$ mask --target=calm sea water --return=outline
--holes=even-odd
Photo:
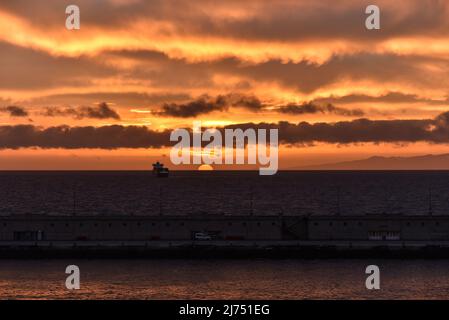
[[[193,214],[197,213],[224,214],[249,213],[252,199],[254,213],[264,215],[284,213],[293,215],[310,214],[332,214],[339,210],[343,214],[366,214],[387,213],[428,214],[430,205],[435,214],[449,214],[449,172],[435,172],[280,172],[274,176],[259,176],[257,172],[173,172],[169,179],[158,179],[145,172],[0,172],[0,214],[54,214],[58,215],[83,214],[145,215],[158,214],[161,209],[164,214]]]
[[[124,260],[76,261],[61,260],[21,261],[0,261],[0,298],[5,299],[193,299],[449,299],[449,261],[399,260],[322,260],[312,261],[290,260],[257,260],[253,261],[231,260],[138,260],[128,261]],[[65,267],[70,264],[79,265],[81,272],[81,290],[75,292],[65,289]],[[365,290],[365,269],[368,264],[377,264],[381,271],[381,290]]]

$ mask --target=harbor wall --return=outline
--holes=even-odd
[[[102,217],[88,216],[84,217],[76,216],[58,217],[24,216],[18,217],[11,216],[0,218],[0,241],[12,241],[43,240],[56,241],[75,240],[79,241],[98,240],[118,241],[131,240],[155,241],[160,240],[194,240],[197,234],[202,234],[211,238],[208,240],[282,240],[282,224],[278,217],[221,216],[217,217],[205,216],[190,217],[182,216],[162,216],[138,217],[128,216]]]
[[[449,240],[449,216],[405,216],[401,215],[397,216],[385,216],[368,215],[364,216],[331,216],[319,216],[311,217],[308,221],[308,240],[370,240],[374,241],[385,240],[417,240],[421,241],[434,240]]]
[[[197,235],[202,235],[204,240],[240,241],[245,240],[277,240],[281,241],[296,240],[327,241],[340,240],[379,241],[383,240],[396,241],[403,240],[436,241],[449,240],[449,216],[402,216],[373,215],[355,216],[290,216],[286,215],[270,216],[235,215],[229,216],[108,216],[50,216],[30,215],[16,216],[0,216],[0,241],[118,241],[197,240]]]

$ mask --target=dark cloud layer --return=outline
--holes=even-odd
[[[217,97],[213,98],[207,95],[204,95],[192,101],[185,103],[165,103],[160,110],[153,113],[160,116],[180,117],[181,118],[196,117],[200,115],[207,114],[216,111],[222,112],[227,110],[231,107],[241,107],[253,112],[258,112],[264,109],[267,106],[258,98],[251,95],[245,95],[237,93],[233,93],[225,95],[218,95]]]
[[[425,64],[434,65],[444,69],[448,67],[448,63],[437,59],[410,55],[406,56],[391,54],[380,55],[368,53],[350,55],[333,57],[321,65],[314,64],[304,61],[298,63],[290,62],[286,63],[280,60],[273,59],[263,63],[257,64],[243,65],[234,59],[228,59],[216,63],[216,69],[225,74],[238,75],[252,80],[261,82],[265,81],[278,83],[284,87],[294,88],[300,92],[309,93],[338,82],[344,79],[356,82],[363,80],[368,80],[380,83],[390,82],[397,83],[413,83],[420,87],[440,86],[447,81],[446,78],[435,75],[431,78]]]
[[[0,126],[0,149],[15,149],[22,148],[37,147],[46,149],[51,148],[62,148],[67,149],[90,148],[110,149],[125,148],[158,148],[168,144],[169,140],[170,130],[159,132],[150,130],[145,127],[112,125],[113,126],[93,127],[89,126],[85,127],[75,127],[61,126],[42,129],[42,128],[30,125],[18,125],[14,126]]]
[[[449,61],[435,57],[428,57],[416,55],[398,55],[390,53],[381,54],[360,52],[349,55],[335,55],[322,64],[311,63],[305,60],[298,62],[286,62],[281,59],[272,59],[258,63],[243,63],[237,58],[223,58],[215,61],[199,62],[189,62],[184,59],[170,58],[164,54],[151,51],[116,51],[109,54],[138,61],[142,67],[132,72],[133,76],[140,79],[152,79],[152,85],[159,87],[173,87],[194,88],[209,87],[215,85],[213,79],[215,75],[221,75],[225,77],[238,77],[245,81],[256,83],[276,83],[285,88],[290,88],[305,93],[312,93],[319,89],[333,85],[343,80],[357,82],[366,80],[377,83],[407,83],[419,87],[439,88],[447,84],[446,73],[437,74],[429,72],[428,66],[432,66],[440,70],[449,70]]]
[[[114,109],[110,108],[107,103],[104,102],[95,107],[85,106],[75,108],[73,107],[62,108],[54,107],[47,107],[45,111],[41,115],[49,117],[69,116],[79,120],[86,118],[93,119],[111,119],[120,120],[120,116]]]
[[[260,100],[260,99],[254,96],[236,95],[231,95],[233,94],[227,96],[231,99],[230,104],[232,104],[232,106],[241,107],[254,112],[258,112],[267,106]]]
[[[88,105],[98,101],[109,101],[122,106],[136,107],[147,106],[169,102],[179,102],[191,99],[191,95],[182,92],[176,93],[154,93],[150,94],[141,92],[113,92],[103,91],[105,92],[85,93],[72,93],[58,94],[40,97],[31,100],[31,104],[43,105],[47,104],[48,105],[63,105],[69,102],[76,105]]]
[[[389,92],[379,96],[373,96],[362,94],[351,94],[339,97],[334,97],[334,96],[315,99],[314,102],[319,103],[340,103],[344,104],[359,103],[410,103],[423,103],[433,105],[449,105],[449,99],[431,99],[419,97],[418,95],[399,92]]]
[[[27,117],[28,115],[28,113],[24,108],[16,106],[6,106],[8,107],[0,108],[0,112],[8,113],[11,117]]]
[[[379,143],[383,142],[392,143],[414,142],[449,143],[449,111],[432,119],[410,120],[377,120],[359,119],[351,121],[344,121],[333,123],[312,123],[303,122],[296,124],[288,122],[280,122],[276,124],[262,123],[258,124],[248,123],[228,126],[219,129],[253,128],[258,129],[279,129],[279,140],[280,144],[293,145],[307,144],[315,142],[323,142],[335,144],[364,143]],[[64,126],[45,128],[45,129],[30,125],[19,125],[15,126],[0,126],[0,149],[12,149],[33,147],[48,148],[64,148],[68,149],[81,148],[100,148],[105,149],[128,148],[158,148],[171,145],[169,138],[171,130],[159,131],[154,131],[144,127],[118,125],[98,127],[72,127]]]
[[[283,106],[279,107],[277,110],[281,113],[294,115],[309,114],[324,113],[328,113],[345,116],[353,116],[360,117],[364,115],[364,113],[362,110],[358,109],[351,110],[342,108],[329,104],[322,106],[309,102],[298,105],[299,104],[290,104]]]
[[[160,110],[153,113],[160,116],[185,118],[194,117],[216,111],[222,112],[227,110],[231,107],[239,107],[244,108],[252,112],[260,112],[271,106],[263,102],[257,97],[252,95],[246,95],[235,93],[220,95],[215,98],[204,95],[190,102],[184,103],[165,103]],[[320,105],[309,102],[301,104],[289,104],[272,109],[280,113],[294,115],[324,113],[341,115],[342,116],[353,116],[360,117],[364,115],[363,111],[358,109],[351,110],[338,107],[331,104],[324,105]]]
[[[225,111],[228,107],[227,99],[223,96],[219,96],[213,99],[207,96],[202,96],[195,100],[187,103],[181,104],[171,103],[167,103],[163,105],[161,110],[153,113],[160,116],[167,116],[183,118],[194,117],[198,116],[198,115],[210,113],[216,111]]]
[[[405,143],[410,142],[449,143],[449,112],[445,112],[433,119],[407,120],[380,120],[358,119],[350,121],[342,121],[334,123],[316,123],[312,124],[305,122],[295,124],[288,122],[280,122],[277,124],[254,124],[250,123],[237,125],[238,127],[249,128],[275,128],[279,129],[279,139],[281,143],[293,145],[298,144],[306,144],[316,142],[323,142],[335,144],[364,143],[372,142],[373,143]]]

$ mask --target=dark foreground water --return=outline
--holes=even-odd
[[[310,261],[288,260],[259,260],[253,261],[231,260],[132,260],[70,261],[62,260],[22,261],[0,261],[0,298],[5,299],[153,299],[449,299],[449,261],[399,260],[330,260]],[[70,264],[77,264],[81,271],[81,290],[75,292],[65,289],[65,267]],[[365,269],[368,264],[377,264],[381,271],[381,289],[376,291],[365,289]]]
[[[250,214],[251,202],[254,214],[267,215],[283,213],[293,215],[316,214],[375,214],[384,213],[429,214],[429,206],[434,214],[449,214],[449,171],[415,172],[399,172],[280,172],[273,176],[259,176],[257,172],[173,172],[168,179],[155,178],[148,172],[0,172],[0,215],[17,214],[44,214],[67,215],[73,214],[118,215],[149,215],[162,213],[170,215],[206,213],[211,214]]]

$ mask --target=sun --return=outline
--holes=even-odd
[[[204,164],[200,166],[199,166],[198,170],[201,171],[212,171],[214,170],[212,166],[210,165]]]

